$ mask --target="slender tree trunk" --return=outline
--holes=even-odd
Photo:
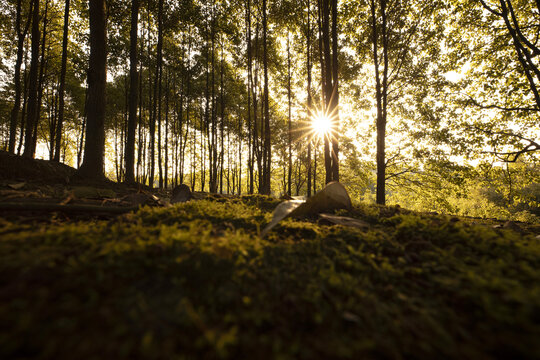
[[[39,64],[40,42],[39,17],[39,0],[34,0],[32,20],[31,51],[31,59],[29,81],[28,106],[23,156],[28,157],[32,157],[33,151],[32,152],[33,133],[34,125],[37,121],[38,109],[37,99],[38,95],[38,70]]]
[[[164,154],[164,177],[163,181],[165,189],[168,185],[168,169],[169,163],[168,159],[169,157],[168,148],[169,118],[169,75],[167,71],[165,76],[166,80],[165,97],[165,136],[164,147],[165,145]]]
[[[38,80],[38,89],[37,112],[36,121],[34,122],[34,126],[32,138],[32,153],[31,157],[34,158],[36,150],[38,134],[38,126],[41,119],[41,109],[44,86],[44,79],[46,71],[48,64],[48,60],[45,55],[47,50],[46,49],[47,32],[48,18],[48,8],[49,4],[48,0],[45,2],[45,7],[43,15],[43,27],[41,43],[41,53],[40,66]]]
[[[137,171],[136,175],[137,179],[137,182],[142,183],[141,178],[142,173],[141,169],[142,163],[142,153],[144,148],[143,145],[143,116],[143,106],[144,102],[143,95],[143,85],[142,78],[143,80],[142,71],[142,62],[139,63],[138,82],[138,101],[139,105],[138,122],[138,136],[137,159]],[[141,45],[140,52],[142,53],[144,45],[143,45],[141,40]],[[126,181],[128,182],[127,175],[126,174]],[[127,157],[126,162],[127,164]],[[128,131],[129,134],[129,128]]]
[[[23,99],[24,99],[22,109],[21,117],[20,122],[19,143],[17,149],[17,154],[20,155],[24,141],[25,126],[26,122],[28,106],[27,105],[28,101],[29,85],[29,75],[27,72],[27,58],[28,49],[26,49],[25,60],[25,69],[23,75],[24,80]]]
[[[376,157],[377,165],[377,183],[376,202],[381,205],[385,205],[385,172],[386,168],[385,159],[385,129],[386,125],[385,110],[385,103],[383,93],[386,91],[387,65],[388,67],[387,56],[383,54],[383,81],[382,85],[379,66],[379,40],[377,14],[377,4],[372,0],[371,3],[372,33],[373,53],[375,69],[376,90],[377,112],[376,129],[377,127],[377,153]],[[385,47],[386,41],[386,0],[378,0],[380,6],[382,22],[381,29],[383,40],[383,53],[387,53]]]
[[[10,116],[10,126],[8,150],[11,154],[15,152],[17,125],[19,110],[21,103],[21,84],[20,75],[24,52],[24,43],[31,21],[33,14],[32,6],[35,0],[31,2],[27,20],[23,31],[21,31],[22,7],[22,0],[18,0],[17,3],[16,26],[17,38],[17,56],[15,65],[14,82],[15,87],[14,104]]]
[[[132,0],[131,7],[130,49],[130,77],[129,100],[129,111],[127,129],[127,134],[125,152],[125,180],[127,183],[131,183],[135,182],[134,170],[135,150],[135,139],[137,115],[137,98],[138,76],[137,71],[138,61],[137,52],[138,24],[139,0]]]
[[[287,192],[288,196],[291,196],[292,168],[292,135],[291,112],[291,63],[290,40],[290,34],[287,30],[287,57],[288,79],[288,169],[287,188]]]
[[[59,100],[58,119],[56,125],[56,135],[54,155],[54,161],[59,162],[60,160],[60,152],[62,140],[62,135],[64,115],[65,100],[64,99],[65,85],[65,81],[67,66],[67,48],[68,42],[69,20],[70,0],[65,0],[64,21],[63,33],[62,48],[61,70],[60,79],[59,89],[58,94]]]
[[[254,159],[253,144],[254,140],[252,137],[253,132],[252,130],[251,105],[251,96],[253,89],[252,64],[251,34],[251,5],[250,0],[247,0],[246,5],[246,24],[247,60],[248,79],[247,100],[247,113],[248,121],[247,125],[248,135],[248,193],[253,195],[254,189]]]
[[[82,162],[84,141],[85,139],[86,125],[88,113],[87,114],[88,104],[88,86],[85,90],[85,98],[83,116],[83,120],[81,126],[81,130],[79,144],[77,154],[77,169],[79,169],[81,165]]]
[[[161,136],[161,122],[162,110],[161,106],[162,86],[162,63],[163,55],[162,57],[163,37],[163,0],[159,0],[158,7],[158,34],[157,55],[156,74],[154,92],[154,113],[157,120],[158,134],[158,160],[159,182],[159,188],[163,188],[163,178]],[[157,114],[155,114],[157,106]]]
[[[107,28],[106,5],[105,0],[89,0],[90,36],[90,54],[88,74],[88,91],[86,137],[84,160],[77,174],[89,178],[104,178],[104,154],[105,136],[104,125],[106,97],[106,71],[107,49]]]
[[[337,27],[338,23],[337,14],[337,8],[338,4],[337,0],[331,0],[332,14],[332,74],[333,82],[332,87],[331,110],[332,128],[331,126],[332,158],[332,164],[331,168],[332,172],[332,181],[339,181],[339,129],[340,125],[339,112],[339,81],[338,77],[339,73],[338,64],[338,31]]]
[[[268,195],[270,195],[271,189],[270,180],[271,182],[271,141],[270,119],[269,110],[269,93],[268,70],[268,62],[267,35],[268,31],[267,20],[267,0],[263,0],[263,60],[264,82],[264,94],[263,98],[264,106],[264,127],[263,164],[263,184],[261,193]]]
[[[307,22],[306,45],[306,59],[307,81],[307,113],[308,118],[307,121],[310,125],[313,120],[312,117],[312,97],[311,93],[312,71],[312,64],[311,41],[311,5],[310,0],[308,0],[307,6],[308,8]],[[308,137],[307,162],[307,197],[311,197],[312,171],[311,165],[312,165],[311,157],[312,145],[312,141],[311,134],[308,133]]]
[[[220,112],[220,122],[221,120],[220,127],[221,142],[220,157],[220,193],[223,194],[223,183],[224,161],[224,139],[225,109],[224,85],[224,81],[223,77],[224,73],[224,53],[223,40],[220,36],[221,48],[220,75],[220,103],[221,107]]]
[[[332,117],[332,97],[333,93],[332,78],[332,59],[331,54],[330,31],[330,0],[322,0],[323,7],[322,12],[323,17],[322,22],[323,43],[324,51],[325,81],[324,80],[325,96],[325,106],[324,110],[327,117]],[[332,159],[330,145],[331,132],[324,135],[324,153],[326,177],[326,183],[332,182]]]

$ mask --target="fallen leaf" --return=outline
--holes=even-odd
[[[264,229],[261,233],[262,238],[280,221],[289,216],[297,218],[303,218],[321,213],[338,209],[348,209],[352,207],[350,198],[345,188],[338,182],[330,182],[327,186],[305,201],[299,200],[294,200],[286,201],[278,205],[274,211],[272,220]]]
[[[22,189],[26,184],[25,182],[20,182],[22,183],[8,184],[8,185],[11,189],[18,190]]]
[[[261,233],[261,237],[263,237],[278,223],[293,212],[297,208],[305,202],[298,200],[290,200],[279,204],[274,211],[272,221],[265,227]]]

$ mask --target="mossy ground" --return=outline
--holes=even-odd
[[[363,219],[372,225],[368,230],[325,225],[312,221],[285,220],[263,239],[257,235],[269,219],[277,200],[256,196],[195,201],[169,208],[143,208],[138,212],[107,221],[30,225],[16,224],[0,219],[0,358],[52,358],[56,359],[117,358],[242,358],[263,359],[370,358],[540,358],[540,242],[533,236],[438,216],[415,214],[398,209],[361,206],[341,214]]]

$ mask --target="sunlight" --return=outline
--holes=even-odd
[[[311,125],[313,129],[313,131],[321,137],[321,138],[325,136],[331,132],[332,127],[332,123],[331,119],[324,113],[320,112],[316,114],[315,114],[312,120],[312,124]]]

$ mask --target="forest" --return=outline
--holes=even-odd
[[[540,336],[540,6],[539,0],[128,0],[0,0],[0,320],[0,358],[31,358],[213,358],[309,359],[318,358],[538,358],[540,349],[535,340]]]
[[[111,1],[99,4],[93,13],[88,2],[47,0],[39,4],[22,0],[2,2],[0,138],[2,148],[12,153],[58,161],[79,169],[85,162],[93,164],[89,175],[165,188],[185,183],[195,190],[232,194],[311,195],[335,178],[345,184],[354,200],[401,205],[413,209],[531,221],[538,213],[538,133],[539,84],[538,9],[531,1],[490,2],[480,1],[348,1],[338,6],[330,1],[217,1],[209,2]],[[92,23],[96,37],[89,36]],[[95,73],[95,95],[91,75]],[[92,43],[96,58],[92,64]]]

